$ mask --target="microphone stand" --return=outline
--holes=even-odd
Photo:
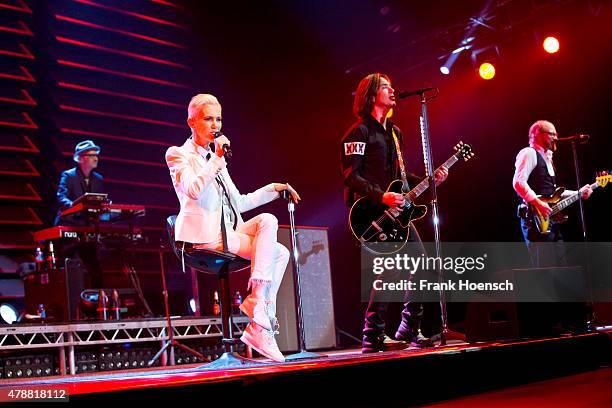
[[[433,163],[433,157],[431,149],[427,108],[428,98],[424,95],[431,89],[427,88],[417,92],[420,97],[421,109],[420,124],[423,153],[425,168],[425,173],[429,180],[429,186],[431,190],[431,203],[436,257],[441,259],[441,242],[439,224],[439,213],[437,193]],[[448,327],[448,323],[445,292],[442,284],[439,291],[440,297],[441,316],[442,330],[440,334],[432,337],[439,337],[441,346],[447,345],[447,340],[465,340],[465,336],[460,333],[451,332]],[[441,266],[437,262],[438,282],[443,284],[444,276]],[[434,88],[436,94],[428,99],[433,99],[437,97],[439,93],[438,89]]]
[[[293,268],[294,293],[296,308],[296,326],[299,352],[285,357],[286,361],[311,358],[324,357],[323,355],[307,351],[306,346],[303,322],[303,311],[301,299],[300,273],[299,254],[297,243],[297,236],[294,219],[295,203],[292,196],[286,190],[282,190],[281,196],[288,201],[288,208],[290,221],[291,241],[291,257]]]
[[[581,189],[580,188],[580,177],[579,164],[576,145],[577,145],[576,141],[572,141],[571,144],[572,148],[574,165],[577,190]],[[580,215],[583,238],[584,242],[588,241],[587,240],[586,224],[585,221],[583,200],[580,198],[579,203]]]
[[[587,326],[587,331],[593,331],[593,324],[596,319],[594,307],[592,288],[592,283],[590,269],[590,258],[588,254],[587,237],[586,223],[585,220],[583,199],[581,197],[578,201],[579,205],[580,217],[584,248],[585,253],[584,254],[585,270],[588,281],[589,291],[589,302],[588,309],[589,307]],[[580,190],[580,178],[579,161],[577,151],[577,142],[573,139],[571,142],[577,190]]]
[[[163,255],[164,246],[160,244],[159,255],[161,275],[162,277],[163,295],[165,310],[167,340],[164,341],[163,345],[157,353],[148,361],[147,366],[151,367],[158,358],[162,357],[162,366],[168,365],[168,358],[165,353],[168,348],[170,348],[169,365],[174,366],[175,362],[174,356],[175,346],[199,359],[201,361],[210,362],[210,360],[200,353],[193,349],[181,343],[175,339],[171,320],[169,308],[168,291],[166,283],[164,262]]]

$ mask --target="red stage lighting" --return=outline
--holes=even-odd
[[[480,64],[479,70],[479,74],[483,79],[488,80],[492,79],[495,75],[495,68],[491,63],[487,62]]]
[[[558,39],[552,36],[548,36],[550,37],[546,37],[543,43],[543,48],[544,46],[545,51],[551,54],[558,52],[560,47]]]

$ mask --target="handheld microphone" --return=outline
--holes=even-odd
[[[577,135],[573,135],[566,137],[557,139],[557,143],[565,143],[574,142],[579,144],[583,144],[589,141],[590,135],[586,134],[575,134]]]
[[[232,153],[231,148],[228,144],[224,144],[223,143],[222,148],[224,152],[224,156],[228,159],[231,159],[232,157]],[[224,136],[222,132],[218,131],[212,133],[215,139],[219,137]]]
[[[399,92],[398,97],[399,99],[403,99],[412,96],[425,94],[423,93],[437,89],[434,87],[427,87],[429,88],[416,89],[418,90],[410,91],[405,91]]]

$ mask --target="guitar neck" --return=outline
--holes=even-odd
[[[552,207],[551,216],[555,215],[580,199],[580,194],[578,191],[560,201]],[[591,184],[590,187],[593,190],[600,186],[596,181],[595,183]]]
[[[417,186],[407,193],[407,196],[410,201],[413,201],[429,188],[429,178],[425,178],[424,180],[420,182]],[[449,170],[459,159],[455,156],[457,155],[453,155],[443,163],[436,171],[441,167],[445,167]]]

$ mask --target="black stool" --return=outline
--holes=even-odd
[[[183,264],[203,273],[214,274],[218,275],[221,309],[221,313],[224,353],[216,360],[200,367],[210,369],[237,367],[243,367],[266,364],[261,362],[244,358],[234,352],[234,346],[237,341],[233,336],[232,321],[231,298],[229,280],[230,273],[242,270],[250,266],[250,261],[231,253],[210,249],[198,249],[178,247],[175,238],[175,231],[176,215],[172,215],[167,218],[167,229],[170,242],[175,254]]]

